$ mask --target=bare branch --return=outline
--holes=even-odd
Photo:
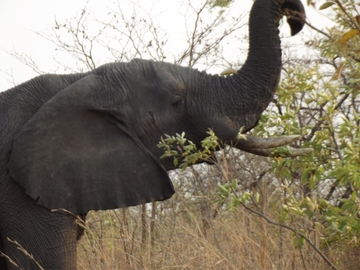
[[[4,52],[5,52],[16,59],[22,63],[26,66],[30,67],[32,70],[38,74],[43,74],[46,72],[39,68],[35,60],[30,56],[26,54],[18,52],[15,48],[12,50],[4,50]]]
[[[284,224],[278,223],[273,221],[265,215],[262,213],[256,211],[247,206],[243,203],[241,203],[242,206],[249,211],[261,217],[265,220],[270,224],[276,226],[284,228],[291,231],[297,235],[298,235],[304,239],[321,257],[330,267],[330,269],[337,270],[337,268],[331,262],[324,253],[320,251],[317,247],[307,236],[291,227]],[[234,194],[237,196],[235,192]]]

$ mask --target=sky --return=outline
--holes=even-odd
[[[4,50],[15,50],[19,52],[23,52],[33,56],[39,61],[49,61],[48,56],[51,55],[53,48],[40,37],[33,32],[41,29],[45,29],[46,25],[53,25],[54,17],[61,19],[75,12],[83,7],[86,1],[82,0],[71,1],[71,0],[54,1],[38,0],[0,0],[0,7],[0,91],[12,87],[14,83],[13,78],[17,84],[29,79],[37,74],[13,57],[7,54]]]
[[[88,1],[88,6],[90,13],[94,13],[99,18],[107,16],[109,6],[111,6],[112,0],[104,0],[100,1],[96,0],[64,0],[60,1],[50,0],[0,0],[0,91],[8,89],[15,85],[30,79],[38,74],[6,52],[13,51],[26,54],[32,57],[39,65],[44,72],[51,71],[56,64],[53,59],[55,46],[35,33],[38,32],[45,32],[52,28],[55,24],[55,19],[62,22],[79,14]],[[161,15],[169,32],[173,30],[176,36],[179,19],[179,0],[171,1],[157,0],[161,9]],[[143,0],[139,0],[142,9],[146,10],[150,10],[153,1]],[[125,1],[121,1],[121,8],[128,12],[133,12],[132,7],[126,6]],[[61,57],[58,61],[67,61]]]
[[[53,58],[55,47],[50,43],[35,33],[44,31],[54,26],[55,18],[60,21],[73,17],[83,9],[88,0],[64,0],[60,1],[50,0],[0,0],[0,7],[0,91],[3,91],[32,78],[39,75],[5,51],[14,51],[27,54],[37,61],[45,72],[52,70],[55,64]],[[169,35],[176,35],[176,30],[179,26],[179,16],[180,5],[177,6],[180,1],[162,1],[161,5],[165,22],[165,28],[169,31]],[[106,7],[112,1],[108,0],[97,1],[93,0],[89,3],[89,7],[98,17],[106,16]],[[238,2],[243,1],[240,7],[247,11],[251,8],[252,0],[234,0]],[[322,18],[314,17],[319,15],[312,15],[313,10],[308,10],[308,16],[322,20]],[[146,9],[146,4],[153,1],[141,1],[142,8]],[[63,62],[67,59],[59,59]],[[240,13],[245,11],[238,11]]]

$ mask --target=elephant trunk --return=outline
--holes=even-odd
[[[207,126],[212,126],[221,139],[229,141],[234,141],[238,131],[242,126],[244,132],[249,130],[256,125],[262,113],[266,108],[272,99],[280,79],[281,67],[281,52],[278,25],[282,15],[286,14],[293,34],[295,34],[301,30],[305,20],[304,8],[299,0],[256,0],[253,5],[250,15],[249,28],[249,50],[247,60],[241,69],[235,75],[226,77],[227,78],[214,76],[210,79],[210,83],[209,87],[216,87],[214,99],[218,102],[217,106],[220,114],[221,121],[214,121]],[[221,125],[215,123],[222,123]]]

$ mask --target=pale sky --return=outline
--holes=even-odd
[[[15,50],[19,52],[23,52],[33,56],[37,61],[49,61],[49,56],[52,52],[53,48],[49,48],[49,44],[32,32],[39,29],[43,29],[48,25],[53,25],[55,16],[60,19],[73,14],[84,6],[85,0],[64,0],[60,1],[44,0],[0,0],[0,7],[0,91],[14,86],[10,76],[6,75],[3,71],[12,74],[16,83],[20,83],[37,75],[31,69],[25,66],[17,60],[2,51],[5,50]]]
[[[55,64],[51,58],[54,54],[55,47],[50,43],[37,35],[34,32],[42,31],[54,25],[54,19],[55,17],[60,21],[73,17],[85,7],[86,0],[64,0],[60,1],[50,0],[0,0],[0,91],[8,89],[33,77],[38,75],[28,67],[3,51],[6,50],[22,52],[32,56],[43,70],[47,71],[47,67],[51,68]],[[180,6],[175,6],[181,1],[162,1],[161,7],[165,10],[164,14],[170,16],[165,21],[169,36],[176,34],[176,28],[180,25],[176,16]],[[111,0],[104,0],[100,1],[92,0],[90,3],[90,9],[96,12],[96,16],[107,16],[104,9]],[[236,0],[235,4],[242,2],[241,7],[247,11],[251,8],[252,0]],[[308,16],[312,16],[313,20],[322,19],[312,15],[313,10],[308,10]],[[153,1],[144,0],[140,3],[149,3]],[[322,28],[322,22],[319,27]],[[244,11],[239,12],[241,15]]]

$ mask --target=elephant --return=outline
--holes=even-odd
[[[108,63],[88,72],[64,75],[46,74],[34,78],[0,94],[1,152],[0,167],[0,247],[3,255],[0,262],[0,269],[10,269],[17,268],[9,261],[10,257],[21,269],[37,269],[36,262],[45,269],[76,269],[76,242],[80,231],[73,215],[85,215],[90,210],[116,209],[170,198],[175,192],[167,171],[176,168],[170,159],[160,159],[163,153],[157,146],[161,136],[185,132],[188,139],[199,145],[210,128],[222,140],[235,145],[240,127],[244,133],[256,126],[261,115],[272,99],[280,79],[281,67],[281,50],[278,26],[282,16],[287,15],[293,36],[301,30],[305,22],[305,12],[300,0],[255,0],[251,9],[249,23],[249,51],[244,65],[232,76],[211,75],[193,68],[149,60],[135,59],[129,62]],[[29,259],[13,241],[32,254],[34,259]]]

